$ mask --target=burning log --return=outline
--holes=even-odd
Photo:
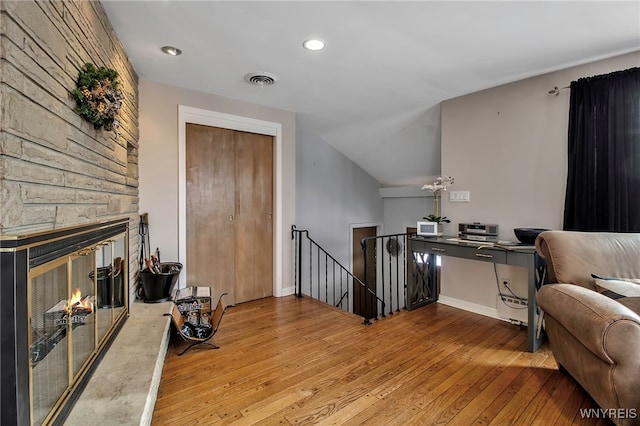
[[[87,315],[93,312],[93,305],[92,298],[89,296],[82,297],[81,291],[78,287],[69,300],[65,303],[63,311],[67,314],[61,319],[67,319],[71,318],[71,322],[84,324]]]
[[[36,364],[45,358],[67,334],[67,330],[69,325],[73,328],[85,324],[88,315],[94,312],[92,296],[82,296],[80,289],[76,289],[69,300],[62,300],[45,312],[44,316],[45,322],[45,326],[41,333],[39,338],[32,343],[31,348],[31,357],[32,365]]]

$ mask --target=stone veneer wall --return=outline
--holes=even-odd
[[[130,281],[136,277],[138,245],[138,78],[110,23],[101,3],[93,1],[0,1],[0,236],[21,234],[124,217],[130,218]],[[117,133],[97,130],[74,112],[75,104],[70,95],[81,67],[85,62],[116,69],[125,98],[120,113],[121,126]]]

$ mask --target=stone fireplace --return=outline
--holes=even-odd
[[[52,396],[88,372],[91,359],[96,358],[126,317],[135,290],[138,268],[138,77],[116,35],[100,2],[71,2],[19,0],[1,0],[0,5],[0,112],[0,310],[2,387],[0,416],[2,420],[15,419],[15,424],[38,424],[53,421],[47,414],[64,406]],[[116,69],[124,99],[118,117],[121,124],[117,131],[98,130],[77,115],[70,91],[74,89],[80,68],[86,63]],[[35,389],[44,391],[33,404],[26,404],[24,398],[34,396]],[[80,290],[80,302],[72,301],[76,288]]]

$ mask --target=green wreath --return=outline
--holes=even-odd
[[[102,67],[96,68],[92,63],[85,63],[81,69],[77,81],[77,88],[71,92],[76,102],[77,107],[76,112],[82,117],[94,125],[95,129],[113,130],[118,128],[120,123],[117,117],[124,97],[122,91],[118,88],[119,84],[117,80],[118,74],[115,70]]]

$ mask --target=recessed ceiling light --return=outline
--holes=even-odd
[[[321,50],[325,47],[325,43],[321,40],[317,39],[309,39],[304,42],[303,45],[304,48],[309,50],[316,51]]]
[[[174,56],[178,56],[182,54],[182,51],[179,49],[172,46],[163,46],[161,49],[163,52],[169,55]]]

